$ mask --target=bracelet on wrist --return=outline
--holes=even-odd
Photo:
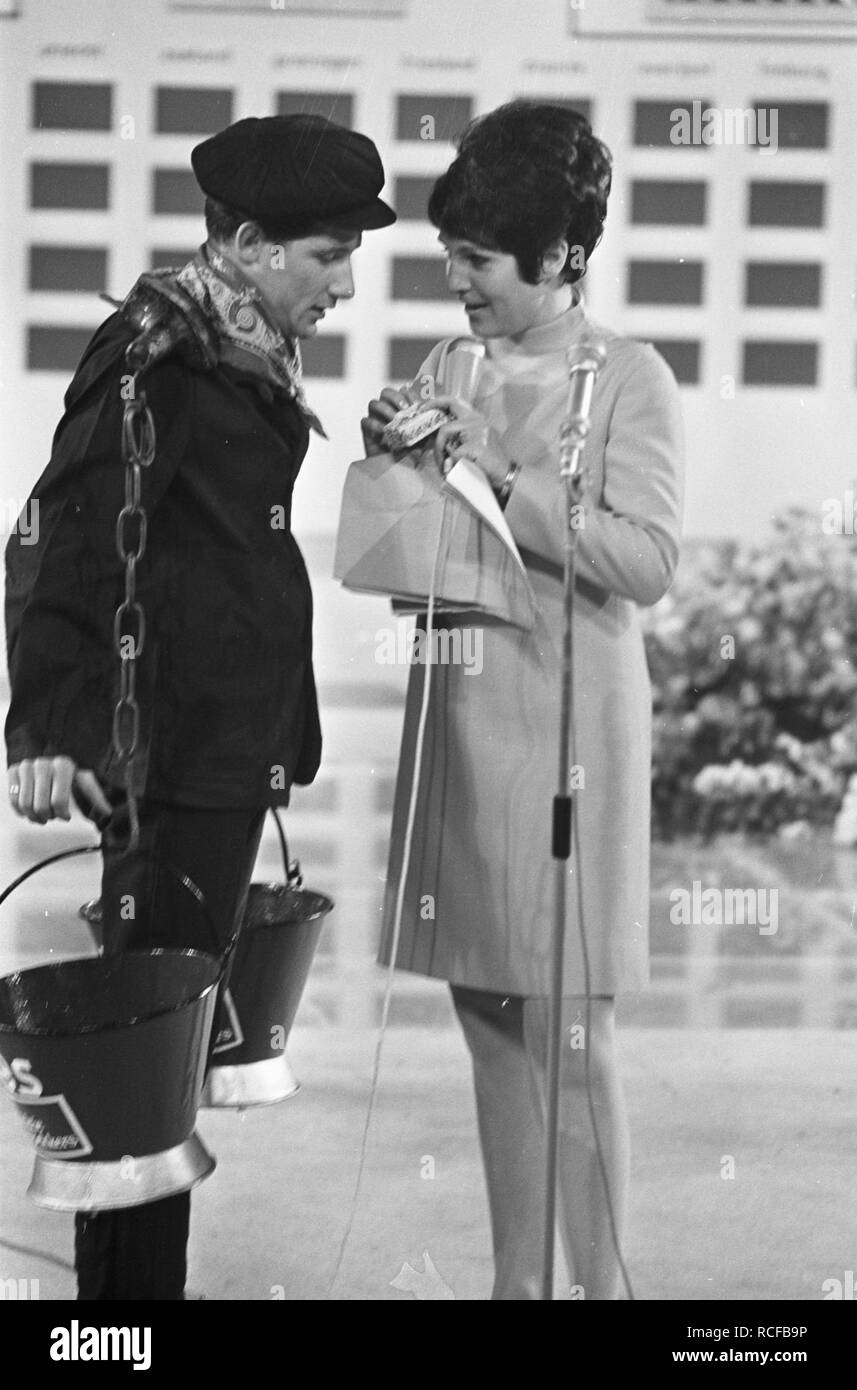
[[[500,506],[501,510],[505,510],[518,475],[520,471],[520,466],[517,462],[512,461],[503,482],[500,487],[495,489],[495,495]]]

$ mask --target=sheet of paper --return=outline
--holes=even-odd
[[[445,484],[481,516],[503,543],[516,562],[522,574],[526,577],[526,571],[515,541],[485,473],[470,460],[460,459],[453,465],[445,479]]]

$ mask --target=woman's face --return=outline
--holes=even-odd
[[[513,337],[557,317],[572,302],[571,286],[552,278],[533,285],[521,279],[515,255],[483,247],[472,241],[441,235],[439,240],[447,255],[447,281],[450,289],[464,305],[472,332],[480,338]]]

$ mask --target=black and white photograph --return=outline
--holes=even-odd
[[[649,1304],[658,1339],[648,1364],[813,1362],[823,1348],[809,1304],[857,1299],[857,163],[856,0],[145,0],[3,0],[0,4],[0,507],[5,767],[0,785],[0,1300],[42,1306],[39,1364],[60,1376],[74,1360],[166,1372],[155,1309],[79,1309],[77,1303],[243,1303],[262,1352],[285,1335],[279,1302],[569,1301],[578,1330],[610,1327],[589,1303]]]

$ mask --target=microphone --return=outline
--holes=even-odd
[[[457,397],[471,404],[476,394],[483,359],[485,355],[485,345],[482,341],[468,337],[460,337],[451,342],[446,358],[443,375],[443,394]]]
[[[569,390],[566,416],[560,432],[561,447],[560,451],[561,477],[567,480],[573,478],[579,471],[580,454],[591,427],[591,403],[596,379],[606,361],[606,349],[600,341],[590,341],[571,346],[566,355],[567,368],[569,376]]]

